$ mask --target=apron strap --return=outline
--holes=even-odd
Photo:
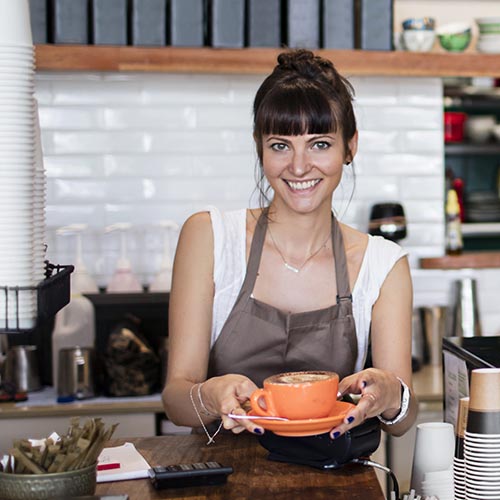
[[[244,280],[240,293],[240,295],[245,293],[250,296],[254,288],[263,249],[268,220],[267,218],[268,208],[264,208],[261,213],[257,222],[252,240],[247,268]]]
[[[342,300],[346,300],[352,302],[352,294],[351,294],[346,256],[342,233],[339,224],[334,216],[332,211],[332,245],[335,263],[336,278],[337,286],[337,295],[336,299],[338,305]]]

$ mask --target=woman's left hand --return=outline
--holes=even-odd
[[[347,414],[342,423],[330,431],[331,438],[335,439],[350,429],[360,424],[368,418],[383,414],[384,418],[391,419],[395,417],[400,411],[401,399],[401,384],[397,377],[392,373],[388,371],[374,368],[370,368],[344,378],[339,384],[339,397],[345,394],[361,394],[358,404]]]

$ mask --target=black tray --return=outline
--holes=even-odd
[[[26,291],[37,291],[37,324],[52,317],[70,301],[70,274],[74,271],[74,266],[70,265],[54,265],[47,261],[45,263],[45,279],[35,286],[28,287],[6,286],[0,286],[0,293],[5,294],[6,299],[5,314],[5,323],[0,325],[0,333],[26,333],[31,332],[37,328],[25,329],[19,327],[19,316],[13,321],[8,321],[8,311],[10,307],[14,307],[15,303],[19,301],[19,295]],[[15,299],[9,301],[9,292],[15,291]]]

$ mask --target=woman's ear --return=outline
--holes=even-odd
[[[348,142],[348,152],[345,161],[346,164],[350,164],[353,160],[357,152],[358,146],[358,132],[356,129],[356,131],[352,137]]]

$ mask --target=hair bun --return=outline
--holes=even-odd
[[[329,61],[323,58],[314,55],[312,51],[305,49],[297,49],[279,54],[277,59],[278,63],[278,68],[283,71],[292,71],[307,77],[314,78],[318,77],[326,71],[330,70],[334,70],[333,64]]]

